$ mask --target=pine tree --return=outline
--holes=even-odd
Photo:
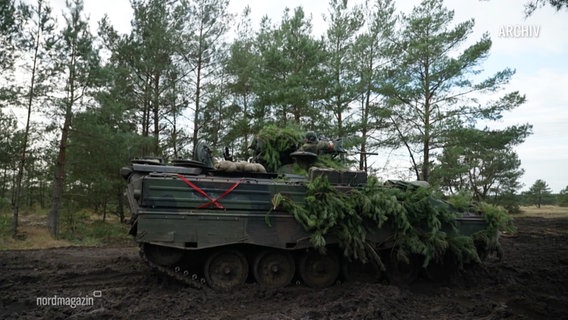
[[[15,4],[13,0],[7,0],[0,2],[0,68],[5,71],[12,69],[14,57],[13,58],[14,51],[14,38],[18,35],[17,13]]]
[[[161,156],[163,152],[161,146],[161,134],[164,127],[162,119],[180,104],[176,99],[166,98],[168,92],[174,92],[180,77],[173,60],[174,56],[179,53],[182,42],[180,35],[184,22],[183,13],[178,11],[184,7],[156,0],[149,0],[145,1],[136,1],[132,3],[134,11],[133,29],[128,40],[122,43],[123,50],[121,59],[127,60],[132,72],[136,77],[135,84],[138,104],[142,107],[141,114],[142,136],[153,136],[153,147],[148,151],[156,156]],[[172,100],[174,105],[169,105]]]
[[[490,197],[497,198],[502,195],[511,194],[521,187],[519,180],[524,171],[520,167],[521,163],[513,148],[523,142],[530,133],[531,126],[523,125],[521,126],[513,126],[500,130],[468,128],[459,128],[446,133],[446,142],[442,154],[437,157],[437,162],[433,167],[431,174],[431,183],[452,194],[463,192],[471,192],[477,201],[494,201]]]
[[[196,3],[192,2],[185,17],[187,21],[190,32],[186,32],[183,37],[185,43],[183,57],[185,68],[188,72],[187,89],[192,94],[193,110],[193,127],[192,142],[194,147],[201,136],[200,131],[203,125],[206,113],[217,113],[212,104],[207,105],[207,101],[213,94],[214,88],[218,87],[217,79],[221,74],[227,48],[224,37],[228,31],[233,16],[228,12],[228,0],[204,0]]]
[[[541,205],[547,201],[551,194],[551,190],[547,183],[543,180],[537,179],[533,185],[530,188],[527,193],[530,197],[531,201],[537,208],[541,208]]]
[[[270,21],[266,17],[262,22],[260,31],[256,40],[260,67],[254,80],[254,91],[257,97],[256,104],[256,120],[260,122],[276,122],[283,126],[290,122],[317,130],[319,125],[325,129],[327,121],[326,115],[321,112],[322,91],[324,84],[321,65],[325,58],[322,42],[314,39],[311,34],[312,27],[302,8],[298,7],[290,15],[290,9],[285,10],[280,26],[276,28],[270,25]]]
[[[394,2],[390,0],[377,0],[373,2],[368,2],[363,10],[367,14],[365,18],[366,22],[365,30],[357,38],[353,51],[354,61],[358,62],[357,67],[359,108],[357,115],[359,120],[357,127],[360,133],[359,149],[360,153],[359,164],[359,169],[367,171],[368,167],[367,159],[378,147],[391,145],[392,134],[388,133],[395,130],[389,130],[390,124],[390,112],[379,93],[379,89],[384,81],[386,73],[385,66],[390,64],[390,59],[387,54],[390,45],[390,40],[393,36],[396,19],[394,15]],[[381,138],[377,139],[380,134]]]
[[[364,23],[362,9],[359,7],[349,9],[347,0],[332,0],[330,3],[329,14],[325,18],[329,24],[325,38],[325,47],[327,59],[324,62],[324,74],[327,82],[325,86],[325,110],[334,115],[335,131],[335,136],[342,137],[353,134],[350,124],[346,121],[351,113],[351,105],[358,97],[358,87],[356,69],[357,57],[354,53],[356,36]]]
[[[563,9],[568,9],[568,0],[529,0],[525,5],[525,13],[526,17],[530,16],[531,15],[538,9],[544,7],[548,5],[552,7],[557,11],[561,11]]]
[[[73,0],[73,2],[66,1],[67,11],[65,17],[66,25],[61,34],[62,40],[59,48],[60,52],[56,62],[58,69],[63,77],[64,86],[62,90],[64,97],[59,100],[59,108],[56,112],[56,116],[63,118],[58,146],[57,158],[55,164],[52,203],[48,218],[48,227],[51,235],[55,237],[58,235],[58,227],[59,213],[65,188],[66,174],[68,139],[75,113],[78,108],[82,106],[87,97],[89,90],[94,84],[96,80],[96,69],[100,63],[97,51],[93,47],[93,38],[89,31],[88,23],[83,16],[83,0]]]
[[[236,143],[237,152],[236,156],[241,159],[247,159],[251,156],[248,149],[252,135],[261,130],[258,121],[253,121],[253,105],[255,98],[253,91],[253,79],[255,71],[258,65],[258,57],[255,53],[254,40],[251,23],[250,14],[250,7],[246,7],[241,16],[237,28],[237,37],[230,47],[228,60],[226,66],[226,72],[229,77],[227,86],[232,97],[231,114],[232,122],[226,136],[230,143],[231,147],[235,147]]]
[[[557,197],[557,204],[561,207],[568,207],[568,186],[563,189],[560,192]]]
[[[15,170],[15,164],[17,161],[17,157],[19,146],[17,136],[18,132],[17,127],[17,117],[12,113],[6,113],[0,108],[0,201],[3,206],[9,207],[10,203],[10,194],[9,196],[10,187],[13,183],[13,179],[12,174]]]
[[[482,106],[476,97],[496,92],[509,82],[515,71],[507,68],[480,82],[475,82],[473,76],[482,71],[480,64],[487,56],[491,47],[491,41],[488,34],[484,34],[477,42],[463,49],[463,45],[472,31],[474,20],[454,24],[454,12],[443,7],[443,0],[424,0],[408,15],[403,15],[403,29],[395,41],[396,45],[390,53],[394,65],[388,75],[388,81],[381,91],[389,98],[400,139],[406,146],[419,180],[429,180],[435,154],[444,146],[446,132],[450,129],[469,126],[480,120],[492,120],[499,119],[503,111],[511,110],[524,102],[525,98],[517,92],[507,93],[496,101],[491,101]]]
[[[34,105],[46,100],[48,94],[53,88],[53,83],[49,83],[52,78],[53,65],[48,64],[51,60],[54,46],[56,45],[57,39],[54,33],[55,27],[55,22],[51,12],[51,7],[45,4],[43,0],[38,0],[36,5],[32,6],[19,6],[27,20],[24,26],[24,33],[19,44],[19,49],[22,53],[23,66],[20,71],[24,70],[28,71],[29,81],[26,87],[21,90],[26,93],[21,98],[26,101],[21,103],[27,108],[26,118],[17,171],[13,194],[13,221],[12,230],[13,236],[16,236],[18,224],[18,218],[21,201],[22,182],[30,145],[30,141],[31,119]]]

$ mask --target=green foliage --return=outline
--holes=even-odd
[[[354,126],[350,126],[347,116],[350,110],[350,104],[356,101],[359,96],[359,75],[356,70],[357,60],[358,57],[353,53],[357,48],[355,44],[359,31],[364,24],[362,9],[358,6],[353,8],[348,8],[348,2],[343,0],[333,0],[329,2],[330,6],[329,15],[329,25],[324,40],[324,44],[326,52],[326,58],[323,63],[325,72],[323,77],[326,82],[326,89],[324,98],[326,101],[324,107],[327,113],[333,114],[337,129],[336,134],[341,137],[354,134]]]
[[[292,125],[285,127],[279,127],[275,125],[267,125],[258,133],[256,142],[262,159],[265,163],[266,169],[269,171],[275,172],[282,164],[281,158],[283,153],[287,152],[289,153],[295,151],[303,138],[302,130],[299,127]]]
[[[544,204],[550,203],[554,200],[551,194],[551,190],[547,183],[544,180],[538,179],[535,182],[526,193],[526,195],[530,200],[531,204],[539,208]]]
[[[547,6],[549,6],[553,7],[556,11],[560,11],[563,9],[568,9],[568,1],[566,0],[530,0],[525,3],[525,16],[528,17],[532,15],[537,9]]]
[[[43,15],[35,5],[9,0],[0,4],[0,63],[4,84],[0,86],[0,104],[12,106],[34,100],[30,107],[54,121],[47,126],[53,130],[63,128],[60,136],[69,138],[61,142],[60,165],[54,172],[57,145],[36,142],[34,137],[52,137],[54,132],[45,133],[43,125],[31,125],[28,149],[21,199],[23,203],[38,203],[47,208],[53,186],[64,201],[71,199],[80,207],[98,208],[115,205],[121,192],[118,168],[135,156],[150,155],[178,158],[187,157],[192,129],[194,140],[205,138],[214,143],[229,145],[240,159],[247,159],[251,136],[271,122],[283,126],[291,122],[329,136],[358,136],[351,139],[361,152],[359,168],[367,170],[367,153],[385,145],[400,147],[407,145],[410,152],[432,151],[432,158],[447,145],[448,160],[439,171],[446,187],[454,187],[461,176],[478,168],[491,168],[474,188],[491,194],[509,192],[501,182],[484,189],[479,186],[495,177],[514,182],[516,170],[506,171],[505,165],[517,169],[518,158],[515,153],[502,152],[490,135],[472,139],[491,143],[467,150],[467,167],[459,166],[460,149],[452,145],[470,145],[456,138],[458,130],[480,119],[496,119],[523,101],[523,96],[515,92],[481,107],[475,95],[494,91],[506,84],[514,73],[508,68],[481,82],[474,81],[477,70],[489,51],[491,41],[486,35],[468,47],[473,22],[454,23],[452,12],[443,7],[441,1],[423,1],[412,13],[397,20],[393,0],[370,1],[354,7],[350,1],[334,0],[329,3],[326,33],[320,38],[313,36],[310,19],[301,8],[286,10],[278,23],[265,20],[254,30],[248,13],[244,15],[237,39],[229,49],[224,40],[232,21],[227,0],[166,2],[157,0],[132,1],[133,17],[131,32],[121,34],[104,18],[100,23],[98,37],[90,35],[81,0],[72,1],[60,22],[51,20],[47,4],[43,0]],[[0,177],[5,181],[14,181],[23,138],[16,124],[26,122],[6,115],[0,115]],[[20,89],[20,102],[11,87],[14,74],[21,74],[27,79],[33,63],[31,48],[39,44],[36,79],[34,91]],[[290,143],[272,141],[264,156],[274,171],[281,165],[282,146],[298,144],[302,130],[290,131]],[[14,195],[9,182],[0,187],[0,196],[9,199]],[[321,156],[316,165],[340,169],[336,162]],[[103,52],[105,68],[97,68],[99,47]],[[63,185],[49,184],[55,172],[58,176],[57,182],[69,179]],[[437,163],[421,156],[415,158],[426,166]],[[414,124],[433,115],[428,127]],[[191,127],[181,124],[194,111]],[[428,135],[431,139],[427,147],[417,147]],[[430,86],[419,77],[428,73]],[[43,103],[46,96],[56,97],[49,103]],[[472,92],[457,97],[455,92]],[[45,29],[40,30],[40,15]]]
[[[506,93],[495,101],[481,104],[476,96],[499,91],[508,83],[515,71],[509,69],[505,69],[486,79],[474,82],[481,64],[489,53],[492,42],[487,33],[474,43],[468,39],[474,27],[473,19],[461,22],[454,22],[454,12],[445,8],[443,0],[424,0],[407,15],[402,14],[402,31],[394,36],[396,45],[388,52],[393,63],[388,77],[380,90],[387,98],[392,108],[392,117],[399,134],[399,145],[406,148],[412,160],[418,180],[430,181],[433,159],[441,148],[452,145],[447,140],[447,132],[457,128],[473,126],[480,120],[496,120],[501,118],[503,112],[514,109],[525,101],[525,97],[517,92]],[[463,43],[472,43],[464,48]]]
[[[234,98],[234,102],[230,109],[234,109],[228,131],[225,138],[229,140],[231,145],[235,145],[239,146],[236,156],[242,159],[248,159],[250,155],[249,148],[250,142],[249,140],[251,135],[259,130],[258,123],[252,123],[253,96],[251,87],[258,59],[254,52],[254,43],[250,15],[250,8],[247,7],[240,18],[237,27],[237,38],[233,43],[230,48],[225,72],[230,76],[227,84],[227,88]]]
[[[74,244],[89,246],[97,246],[112,243],[127,241],[129,240],[128,231],[128,225],[115,222],[92,221],[90,212],[86,210],[82,210],[78,212],[65,211],[63,216],[60,237],[65,240],[69,241]]]
[[[391,189],[397,194],[397,199],[404,209],[391,215],[394,221],[390,224],[396,229],[396,234],[395,239],[398,245],[398,250],[397,257],[401,258],[407,262],[411,254],[418,254],[424,256],[424,266],[427,266],[432,259],[440,259],[449,247],[448,239],[448,235],[457,233],[456,220],[457,216],[449,210],[449,206],[442,202],[433,198],[431,189],[421,187],[407,186],[404,188]]]
[[[493,197],[487,199],[487,202],[492,204],[496,206],[500,206],[504,208],[508,213],[513,214],[520,214],[522,211],[520,207],[521,205],[521,197],[513,191],[508,192],[504,192],[497,194]]]
[[[7,213],[11,208],[11,204],[8,198],[0,197],[0,214]]]
[[[558,206],[563,207],[568,207],[568,185],[567,187],[560,191],[560,192],[557,196],[557,202]]]
[[[515,232],[516,230],[512,218],[506,209],[502,207],[493,205],[485,202],[479,202],[473,201],[473,194],[466,192],[461,192],[448,198],[446,201],[460,212],[467,212],[482,213],[485,221],[487,222],[487,227],[482,231],[472,236],[476,246],[486,252],[493,250],[500,250],[500,246],[498,240],[498,236],[499,232]]]
[[[100,59],[97,49],[94,44],[95,38],[90,32],[88,20],[84,15],[84,0],[75,0],[66,2],[67,7],[64,16],[66,24],[61,31],[61,41],[59,41],[57,51],[58,55],[54,63],[61,81],[60,83],[61,97],[57,99],[57,105],[59,109],[55,111],[55,123],[60,132],[57,158],[55,162],[51,210],[48,217],[48,228],[52,236],[56,237],[58,233],[59,210],[62,205],[61,201],[63,197],[67,175],[65,171],[68,164],[66,157],[69,143],[69,132],[75,128],[74,122],[74,114],[86,106],[86,102],[98,82]]]
[[[484,216],[488,224],[487,229],[477,234],[475,238],[459,234],[456,220],[460,215],[453,210],[451,205],[434,198],[432,189],[398,182],[392,183],[389,187],[379,185],[378,179],[371,177],[364,188],[340,191],[329,183],[326,177],[317,177],[306,184],[305,204],[299,204],[282,194],[276,194],[273,199],[273,209],[280,209],[290,212],[311,236],[312,244],[317,248],[323,249],[326,245],[325,236],[336,237],[346,256],[364,261],[370,256],[376,256],[376,252],[367,243],[367,229],[363,226],[369,222],[377,228],[390,228],[394,230],[395,256],[407,263],[412,255],[422,255],[425,268],[432,260],[442,259],[447,251],[453,253],[460,265],[468,262],[479,261],[474,240],[484,240],[483,244],[487,249],[498,248],[497,231],[511,230],[512,224],[508,215],[499,209],[482,203],[480,210],[488,213]],[[467,203],[468,196],[463,194],[460,198],[455,198],[453,203],[464,209],[471,208],[471,202]]]
[[[30,169],[34,164],[32,147],[34,143],[34,137],[37,133],[35,127],[31,122],[34,106],[40,106],[48,103],[48,95],[52,94],[56,87],[54,79],[57,72],[51,62],[60,54],[58,43],[61,38],[56,34],[55,23],[50,7],[41,0],[34,5],[20,5],[25,21],[21,27],[23,33],[18,45],[21,55],[19,64],[20,72],[24,71],[23,77],[28,79],[27,84],[18,88],[19,93],[15,103],[27,108],[25,123],[18,148],[17,170],[15,182],[12,190],[14,202],[13,213],[16,227],[18,223],[18,217],[22,200],[22,191],[25,184],[30,184],[36,178],[31,175]],[[16,228],[12,232],[17,233]]]
[[[374,98],[378,88],[382,87],[385,80],[391,77],[388,71],[392,61],[387,52],[392,43],[396,23],[395,6],[393,0],[383,1],[365,1],[362,10],[366,23],[362,28],[362,34],[358,35],[351,51],[351,56],[355,71],[358,76],[358,89],[359,99],[358,103],[362,106],[357,111],[354,118],[359,119],[354,125],[358,131],[358,142],[360,154],[359,159],[359,169],[368,171],[369,167],[366,152],[374,152],[378,147],[393,145],[393,137],[396,131],[389,128],[391,121],[391,108],[383,102],[379,102]],[[340,80],[348,86],[352,83],[348,76]],[[378,133],[382,137],[378,139],[374,139]]]
[[[3,239],[9,237],[11,233],[12,220],[10,215],[4,214],[0,214],[0,239]]]
[[[124,119],[121,115],[124,110],[119,107],[106,104],[102,107],[75,114],[74,120],[77,129],[70,132],[67,158],[69,162],[68,169],[68,176],[70,180],[76,182],[68,187],[69,193],[80,195],[74,199],[81,208],[103,208],[110,205],[116,205],[117,201],[122,196],[124,184],[123,178],[117,174],[121,168],[132,159],[143,155],[144,146],[152,145],[150,139],[133,134],[130,130],[129,119]],[[105,155],[105,161],[94,161],[97,155]],[[85,191],[90,195],[82,196]],[[109,97],[101,97],[102,100]]]
[[[488,224],[486,231],[491,234],[495,234],[499,231],[506,232],[516,232],[516,228],[514,225],[512,217],[508,214],[504,208],[495,206],[485,203],[481,203],[477,205],[479,209],[483,214],[485,220]]]
[[[292,11],[286,8],[282,17],[280,26],[273,27],[267,19],[262,21],[255,43],[258,63],[252,84],[252,89],[257,98],[255,102],[255,112],[258,122],[265,123],[267,119],[272,119],[283,125],[293,122],[298,125],[310,125],[314,130],[316,125],[329,123],[327,114],[321,111],[319,100],[325,87],[324,78],[325,74],[320,67],[326,57],[322,42],[314,38],[311,33],[312,28],[309,17],[306,16],[301,6]]]
[[[485,203],[478,203],[477,207],[483,214],[484,219],[487,223],[486,229],[475,234],[472,237],[478,249],[479,249],[483,252],[497,251],[500,255],[502,251],[498,238],[499,232],[516,232],[516,228],[511,217],[504,208],[495,206]]]
[[[3,0],[0,4],[0,67],[3,71],[1,76],[5,76],[5,72],[11,69],[13,65],[14,48],[13,47],[14,39],[18,34],[18,23],[17,19],[18,15],[18,11],[16,10],[15,1],[11,0]]]
[[[326,245],[325,236],[330,235],[337,236],[346,256],[366,261],[368,252],[371,248],[366,243],[366,231],[362,225],[364,214],[375,218],[378,223],[386,218],[378,211],[374,210],[375,202],[390,201],[376,197],[367,200],[363,192],[353,190],[351,194],[344,194],[330,184],[326,177],[318,177],[306,184],[305,204],[301,205],[286,197],[281,194],[276,194],[272,201],[274,209],[280,208],[291,213],[295,218],[311,236],[311,241],[314,247],[323,250]],[[365,210],[363,214],[357,214],[359,209]],[[359,200],[366,200],[358,207]],[[375,252],[370,253],[376,256]],[[352,201],[348,201],[351,197]]]
[[[232,15],[228,12],[229,0],[203,0],[198,2],[190,1],[188,11],[182,10],[187,16],[181,17],[185,23],[182,30],[192,30],[189,34],[185,32],[181,35],[179,43],[182,55],[187,63],[182,70],[191,70],[191,84],[189,89],[193,97],[194,122],[193,129],[193,140],[194,146],[202,133],[199,131],[203,130],[205,135],[211,137],[215,140],[218,135],[225,130],[227,118],[217,110],[224,110],[224,93],[226,86],[217,86],[218,81],[225,77],[218,71],[224,63],[227,50],[225,42],[220,40],[226,36],[232,22]],[[206,102],[216,95],[221,98],[216,103]],[[209,121],[208,130],[201,123],[202,121]],[[157,38],[161,37],[160,33],[156,33]],[[211,141],[215,144],[219,141]],[[175,54],[170,53],[170,57]],[[218,88],[221,90],[212,90]]]
[[[447,240],[449,245],[447,250],[455,257],[459,267],[463,268],[464,263],[476,262],[480,263],[480,259],[474,237],[466,236],[449,236]]]
[[[340,161],[340,159],[335,158],[329,155],[319,155],[316,161],[313,165],[315,167],[325,168],[329,168],[337,170],[346,170],[347,168],[345,164]]]
[[[520,168],[521,162],[513,147],[521,143],[531,133],[531,127],[527,125],[522,126],[512,126],[502,130],[478,129],[473,127],[469,128],[459,128],[446,131],[445,136],[446,144],[441,155],[438,156],[438,163],[433,166],[429,182],[438,186],[446,192],[453,193],[464,191],[471,192],[477,201],[499,200],[503,204],[508,203],[509,208],[514,209],[514,196],[507,199],[503,196],[513,194],[520,186],[519,179],[524,171]],[[495,199],[498,195],[499,199]]]
[[[463,190],[447,198],[446,201],[459,211],[462,212],[466,211],[471,208],[471,206],[473,199],[473,195],[471,192],[463,191]]]
[[[5,172],[12,170],[14,170],[14,164],[16,163],[20,142],[20,140],[17,128],[17,118],[12,114],[3,112],[0,108],[0,168]],[[10,179],[6,175],[5,179]],[[3,186],[0,186],[0,191]]]

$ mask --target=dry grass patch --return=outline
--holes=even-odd
[[[0,237],[0,250],[9,250],[32,249],[41,249],[72,246],[72,244],[68,241],[57,239],[53,239],[49,233],[46,227],[34,225],[27,225],[18,227],[18,239],[14,239],[11,237]]]
[[[544,205],[539,208],[535,206],[525,206],[521,207],[521,214],[516,214],[515,217],[532,217],[555,218],[568,218],[568,207],[563,207],[548,205]]]
[[[102,222],[102,216],[82,212],[77,214],[72,221],[66,220],[65,217],[61,217],[59,227],[59,235],[58,239],[54,239],[49,233],[47,226],[47,214],[33,214],[21,215],[19,221],[18,233],[16,239],[11,238],[11,229],[12,219],[11,215],[5,214],[0,214],[0,250],[43,249],[50,248],[74,246],[98,246],[110,244],[119,244],[130,243],[131,238],[128,234],[129,226],[125,224],[121,224],[116,216],[107,216],[106,222]]]

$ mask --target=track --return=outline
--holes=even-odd
[[[505,256],[502,262],[491,259],[481,266],[459,274],[446,283],[438,283],[422,280],[408,287],[401,288],[385,284],[345,283],[319,290],[293,285],[277,290],[262,289],[258,284],[250,283],[238,291],[225,293],[215,291],[200,285],[200,281],[179,282],[176,277],[188,278],[182,271],[166,276],[146,265],[139,255],[138,247],[96,248],[65,248],[59,249],[0,252],[0,319],[99,319],[103,318],[122,319],[188,319],[432,319],[568,319],[568,219],[519,218],[515,220],[520,231],[515,235],[501,237]],[[90,305],[67,306],[37,305],[37,297],[92,297],[94,292],[97,296]]]

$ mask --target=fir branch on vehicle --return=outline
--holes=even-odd
[[[292,152],[296,150],[303,137],[301,133],[303,131],[298,128],[290,126],[282,128],[278,127],[275,125],[267,125],[257,134],[258,146],[262,159],[266,164],[267,170],[270,171],[275,172],[282,164],[281,158],[282,152]]]
[[[483,212],[488,228],[471,236],[458,234],[457,219],[463,214],[449,203],[436,199],[433,195],[433,190],[427,187],[421,187],[402,182],[392,183],[390,187],[381,185],[376,178],[370,177],[367,184],[359,189],[341,190],[332,185],[325,176],[317,177],[306,183],[305,202],[300,204],[295,202],[285,195],[278,193],[272,199],[273,208],[290,212],[311,237],[311,241],[315,248],[325,250],[327,236],[336,238],[346,257],[366,262],[369,256],[375,260],[377,248],[370,247],[367,241],[367,229],[363,226],[370,223],[378,228],[388,227],[394,230],[394,256],[404,262],[409,262],[410,257],[418,255],[422,257],[423,267],[427,267],[432,261],[440,261],[450,253],[460,268],[465,264],[479,261],[478,248],[485,252],[499,249],[498,232],[514,228],[508,215],[504,210],[485,204],[478,205],[474,212]]]

